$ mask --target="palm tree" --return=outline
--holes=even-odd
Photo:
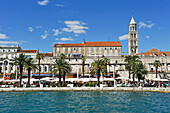
[[[95,74],[93,73],[97,74],[98,83],[98,87],[100,83],[100,76],[101,72],[105,72],[105,68],[103,59],[97,59],[99,60],[94,60],[94,63],[93,61],[91,65],[92,65],[91,71],[90,69],[92,75],[93,74]]]
[[[40,83],[40,60],[42,60],[44,56],[43,55],[43,54],[39,52],[39,49],[36,56],[37,61],[38,59],[38,63],[39,75],[39,85]]]
[[[19,84],[21,87],[22,77],[23,71],[23,67],[25,62],[25,58],[26,59],[24,54],[22,53],[18,55],[20,56],[19,57],[15,57],[14,59],[14,63],[15,65],[19,65],[20,71],[20,84]]]
[[[162,64],[159,60],[155,60],[153,64],[156,69],[156,77],[157,79],[158,67],[162,66]]]
[[[131,77],[130,78],[131,73],[131,69],[132,67],[130,61],[132,58],[132,56],[130,55],[125,57],[125,62],[127,62],[127,64],[125,66],[126,68],[129,72],[129,80]]]
[[[65,57],[66,57],[64,53],[62,53],[59,55],[60,59],[63,59],[64,61]]]
[[[139,84],[140,82],[140,81],[144,76],[145,75],[147,74],[147,71],[145,67],[142,62],[137,62],[134,66],[133,71],[132,69],[132,73],[136,75],[138,79]]]
[[[83,55],[82,58],[82,66],[83,78],[84,76],[84,67],[86,59]]]
[[[26,58],[26,60],[24,66],[25,68],[28,72],[28,84],[30,87],[30,74],[31,70],[36,68],[36,66],[35,66],[33,58]]]
[[[125,58],[125,62],[127,62],[126,67],[128,69],[129,73],[129,77],[130,79],[131,71],[133,71],[134,67],[137,62],[142,62],[139,60],[139,56],[133,55],[135,56],[128,55],[130,56],[126,56]],[[133,82],[134,84],[134,80],[135,74],[133,74]]]
[[[108,57],[103,57],[104,64],[105,66],[105,70],[104,74],[108,75],[107,74],[107,65],[110,64],[110,59],[106,58]]]
[[[65,79],[67,72],[65,70],[63,73],[63,86],[65,83]],[[64,60],[66,56],[65,55],[64,53],[61,53],[59,57],[60,59]]]
[[[63,84],[65,84],[65,74],[69,73],[70,71],[71,73],[71,68],[70,64],[62,59],[58,59],[58,61],[56,58],[56,63],[53,68],[52,73],[59,73],[59,85],[61,85],[61,77],[63,74]]]

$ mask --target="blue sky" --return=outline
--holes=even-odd
[[[139,43],[139,52],[144,52],[152,48],[155,48],[164,51],[169,51],[170,49],[170,8],[170,0],[0,0],[0,46],[7,46],[19,44],[23,49],[39,49],[43,52],[53,52],[53,45],[56,43],[81,43],[82,40],[85,39],[85,41],[120,41],[122,45],[122,52],[128,52],[128,42],[127,38],[129,22],[130,22],[132,15],[132,11],[134,14],[134,18],[136,22],[138,27]]]

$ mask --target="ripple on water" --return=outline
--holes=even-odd
[[[76,92],[72,91],[74,92],[1,92],[0,95],[0,111],[3,112],[60,112],[113,112],[141,112],[145,113],[146,112],[170,112],[170,94],[163,93],[149,92],[94,92],[96,91],[88,92]]]

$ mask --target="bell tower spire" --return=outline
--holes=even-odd
[[[137,25],[134,19],[133,15],[132,13],[132,18],[129,25],[129,31],[128,38],[129,36],[128,41],[129,55],[133,55],[138,54],[138,36]]]

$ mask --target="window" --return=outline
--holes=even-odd
[[[161,55],[166,56],[168,56],[164,53]]]
[[[112,48],[109,49],[112,50]]]
[[[133,46],[133,41],[131,41],[131,46]]]
[[[8,50],[9,52],[11,51],[9,50]]]
[[[70,58],[69,61],[71,61]]]
[[[117,48],[114,49],[117,50]]]
[[[65,47],[63,47],[63,51],[65,52]]]
[[[76,50],[76,48],[73,48],[73,50]]]
[[[11,70],[13,70],[13,65],[11,65]]]
[[[94,47],[94,51],[96,51],[96,47]]]
[[[57,48],[57,52],[59,52],[59,48]]]
[[[59,57],[59,54],[57,54],[57,57]]]
[[[133,34],[131,34],[131,38],[133,38]]]
[[[68,57],[70,57],[70,54],[68,54]]]
[[[2,51],[5,52],[5,50]]]
[[[89,51],[91,51],[91,48],[89,48]]]
[[[117,64],[118,62],[116,59],[115,63]]]
[[[136,34],[134,34],[134,38],[136,38]]]
[[[154,56],[158,56],[158,55],[154,53]]]
[[[76,61],[78,61],[77,58]]]
[[[44,70],[46,73],[47,71],[47,67],[45,65]]]
[[[107,50],[107,48],[104,49]]]
[[[151,71],[153,71],[153,68],[151,68]]]
[[[70,52],[71,48],[68,48],[68,52]]]
[[[81,52],[81,46],[79,49],[79,52]]]

